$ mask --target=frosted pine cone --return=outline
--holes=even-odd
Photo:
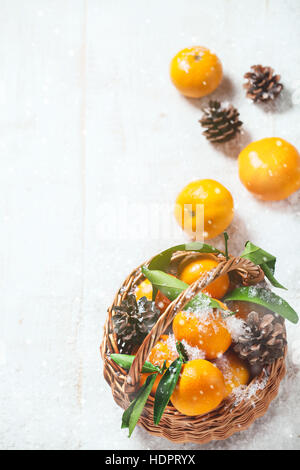
[[[243,123],[239,120],[239,112],[231,104],[227,107],[222,107],[220,102],[216,101],[210,101],[208,107],[203,109],[203,117],[199,121],[202,127],[208,128],[203,133],[207,139],[214,143],[223,143],[232,139],[239,131]]]
[[[245,74],[244,77],[247,80],[243,87],[247,90],[246,96],[251,99],[255,102],[266,102],[274,99],[279,95],[283,88],[283,85],[279,81],[281,77],[274,74],[274,70],[270,67],[265,67],[261,65],[255,65],[251,67],[251,71]]]
[[[122,301],[121,305],[113,307],[115,312],[112,318],[115,332],[118,338],[119,350],[122,353],[130,353],[133,349],[135,345],[140,345],[144,339],[151,330],[157,321],[160,315],[160,310],[156,307],[155,302],[148,301],[146,297],[143,297],[137,301],[134,294],[129,294],[126,299]]]
[[[247,327],[236,343],[234,349],[242,359],[246,359],[251,365],[258,364],[263,365],[271,363],[277,359],[284,356],[285,348],[287,343],[286,338],[286,332],[284,320],[282,317],[271,312],[263,313],[253,311],[249,313],[246,321]]]

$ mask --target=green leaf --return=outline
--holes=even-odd
[[[173,276],[170,275],[162,271],[154,270],[150,270],[146,267],[142,267],[142,272],[146,278],[148,278],[152,284],[154,286],[164,294],[169,300],[173,300],[178,297],[179,294],[189,286],[187,284]]]
[[[159,373],[163,375],[167,368],[166,363],[167,365],[167,360],[164,360],[163,366],[161,367]]]
[[[136,397],[123,414],[122,419],[122,423],[121,428],[129,428],[129,437],[130,437],[136,425],[146,403],[151,391],[156,378],[158,374],[156,372],[155,374],[148,376],[144,385],[140,389]]]
[[[284,318],[294,323],[298,323],[298,316],[294,309],[283,299],[274,293],[266,289],[253,286],[245,287],[237,288],[226,296],[224,301],[236,300],[252,302],[262,306],[280,315]]]
[[[264,263],[268,264],[273,273],[274,273],[275,269],[276,257],[270,254],[264,250],[256,246],[248,240],[245,245],[245,249],[241,255],[241,257],[249,259],[256,265],[260,265]]]
[[[189,285],[178,279],[162,271],[154,270],[150,270],[144,266],[142,268],[142,272],[147,279],[149,279],[153,286],[162,292],[168,299],[172,301],[177,298],[180,293],[185,290],[189,287]],[[185,307],[184,310],[191,308],[195,308],[208,307],[222,309],[220,305],[217,301],[202,293],[198,293]]]
[[[192,242],[188,243],[174,246],[162,252],[153,258],[149,264],[149,270],[161,270],[163,271],[169,266],[171,258],[174,253],[178,251],[193,251],[201,253],[209,253],[218,254],[222,253],[222,252],[210,245],[200,242]]]
[[[183,344],[179,341],[177,341],[176,344],[176,348],[179,355],[179,357],[183,363],[185,363],[189,360],[187,352]]]
[[[225,247],[225,256],[227,261],[229,259],[228,250],[228,243],[229,237],[227,232],[225,231],[223,232]]]
[[[282,288],[283,289],[287,289],[277,281],[274,276],[276,260],[276,257],[272,255],[264,250],[256,246],[249,241],[245,244],[245,248],[241,256],[242,257],[250,260],[255,264],[260,266],[263,270],[266,276],[274,287]]]
[[[264,272],[266,276],[274,287],[280,288],[286,290],[287,290],[287,288],[280,284],[275,278],[271,268],[265,263],[264,263],[260,265]]]
[[[168,403],[177,383],[181,370],[181,368],[183,363],[181,359],[177,358],[169,367],[163,376],[158,385],[157,390],[155,395],[154,410],[154,421],[155,425],[158,425],[165,409]]]
[[[132,364],[135,357],[135,355],[117,354],[114,353],[110,355],[110,356],[113,361],[121,367],[127,370],[129,370]],[[144,365],[143,364],[142,372],[145,373],[149,373],[158,372],[159,368],[146,361]]]

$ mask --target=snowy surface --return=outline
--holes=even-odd
[[[237,0],[163,0],[1,0],[0,37],[1,76],[0,83],[1,220],[0,245],[0,448],[73,449],[300,449],[300,443],[300,326],[288,325],[289,348],[288,373],[268,413],[249,429],[223,442],[214,442],[201,447],[194,445],[174,445],[165,440],[151,437],[144,430],[136,429],[130,441],[120,426],[122,412],[113,401],[108,385],[103,381],[99,347],[106,310],[122,281],[134,267],[162,249],[186,239],[173,222],[172,205],[179,190],[191,180],[208,177],[217,179],[232,192],[235,202],[235,217],[230,229],[230,252],[238,254],[248,239],[278,256],[278,279],[290,288],[284,297],[300,312],[300,269],[299,265],[300,193],[280,203],[261,203],[254,199],[239,182],[236,158],[240,149],[250,141],[269,136],[279,136],[300,147],[299,120],[300,88],[299,31],[300,5],[298,0],[252,0],[251,4]],[[201,116],[200,108],[208,101],[188,100],[179,95],[169,81],[168,62],[179,49],[194,44],[205,45],[216,51],[223,62],[225,78],[213,97],[232,102],[240,110],[245,132],[238,141],[224,146],[212,146],[202,136],[198,120]],[[242,87],[244,73],[255,63],[273,66],[282,76],[284,91],[274,106],[258,106],[246,101]]]

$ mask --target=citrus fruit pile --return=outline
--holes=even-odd
[[[212,245],[195,242],[173,246],[156,255],[146,264],[134,271],[130,283],[126,280],[126,296],[112,307],[116,312],[112,319],[114,323],[114,341],[118,346],[118,352],[110,351],[109,359],[120,367],[118,374],[129,371],[124,377],[127,388],[125,393],[134,394],[133,399],[122,415],[122,428],[128,428],[131,435],[145,408],[151,413],[154,426],[158,426],[165,415],[165,422],[174,417],[179,420],[190,417],[208,415],[196,422],[203,423],[235,407],[242,400],[247,400],[259,390],[265,390],[271,363],[281,368],[285,357],[287,341],[285,319],[298,323],[298,314],[286,301],[272,291],[266,281],[278,288],[284,288],[275,277],[276,257],[247,240],[242,254],[236,257],[228,255],[228,236],[224,235],[225,249],[221,251]],[[120,353],[120,348],[126,350],[126,354]],[[279,377],[274,372],[274,381]],[[188,423],[194,422],[192,417]]]
[[[208,307],[193,311],[188,310],[177,313],[173,321],[172,330],[169,334],[163,335],[151,351],[147,361],[161,369],[165,363],[166,368],[179,356],[175,345],[178,341],[182,343],[187,355],[187,359],[183,365],[178,381],[170,399],[174,407],[183,414],[190,416],[205,414],[216,408],[232,391],[236,387],[248,384],[250,377],[249,367],[230,349],[232,342],[232,337],[229,324],[224,316],[227,309],[226,305],[220,301],[226,294],[230,287],[229,275],[225,274],[221,276],[204,289],[203,293],[217,300],[221,309]],[[187,284],[191,284],[216,267],[218,263],[215,257],[205,254],[182,264],[178,272],[178,278]],[[135,294],[138,300],[144,295],[150,300],[152,296],[152,287],[150,281],[146,279],[137,286]],[[170,302],[164,295],[158,292],[155,302],[163,312]],[[151,393],[155,395],[159,383],[162,377],[163,372],[156,376]],[[141,378],[141,386],[145,383],[151,373],[142,373]]]

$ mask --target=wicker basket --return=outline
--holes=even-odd
[[[173,442],[181,443],[188,442],[203,444],[213,440],[223,440],[235,433],[246,429],[258,418],[266,412],[270,403],[277,395],[280,382],[285,375],[285,361],[284,357],[277,360],[265,368],[265,370],[248,385],[249,388],[254,380],[265,381],[263,388],[258,390],[249,400],[245,399],[236,404],[234,397],[230,396],[221,403],[219,407],[207,414],[199,416],[187,416],[180,413],[170,404],[166,407],[158,427],[153,422],[153,406],[154,398],[150,396],[138,423],[150,433],[157,436],[162,436]],[[223,274],[230,273],[233,278],[238,278],[243,285],[257,284],[263,280],[264,275],[260,267],[255,265],[247,259],[231,257],[227,260],[218,256],[220,262],[213,272],[208,273],[191,285],[174,300],[160,317],[153,329],[140,346],[129,372],[120,367],[110,359],[110,353],[118,353],[117,339],[114,333],[112,320],[113,312],[112,307],[118,305],[126,298],[128,294],[143,278],[140,267],[133,271],[126,280],[116,296],[112,305],[109,309],[104,329],[104,335],[101,347],[101,353],[104,363],[104,376],[111,388],[116,403],[124,409],[128,407],[139,385],[141,369],[151,350],[171,323],[177,312],[181,311],[187,302],[209,284]],[[184,262],[187,258],[196,253],[186,252],[177,252],[172,259],[172,263]]]

